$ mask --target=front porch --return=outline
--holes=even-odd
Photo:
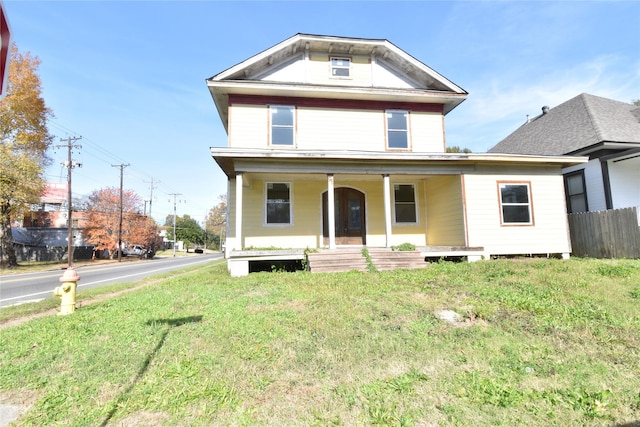
[[[273,267],[268,270],[284,265],[299,265],[301,270],[306,265],[306,269],[314,273],[323,272],[345,272],[354,270],[363,272],[399,269],[414,269],[427,267],[429,262],[441,259],[462,259],[472,262],[490,258],[482,247],[443,246],[432,246],[420,247],[413,251],[394,251],[389,248],[379,247],[340,247],[333,249],[322,249],[316,252],[308,252],[302,249],[258,250],[246,250],[230,251],[228,258],[228,268],[232,276],[236,277],[245,276],[256,269],[257,263]]]

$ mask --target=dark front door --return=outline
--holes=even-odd
[[[337,245],[362,245],[366,244],[365,208],[365,202],[364,193],[354,189],[341,187],[335,189],[335,208],[334,212],[335,216],[335,233]],[[323,226],[324,244],[328,246],[328,239],[329,235],[328,228],[327,205],[328,205],[327,192],[323,193]]]

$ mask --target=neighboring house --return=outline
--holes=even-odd
[[[530,120],[489,150],[490,153],[509,153],[556,156],[560,155],[581,156],[588,156],[589,163],[570,166],[563,169],[566,191],[568,213],[573,213],[640,206],[640,106],[584,93],[553,108],[543,107],[542,114]]]
[[[386,40],[379,40],[298,34],[206,80],[229,140],[226,148],[211,147],[212,156],[228,178],[228,225],[226,253],[232,275],[248,274],[252,248],[339,249],[345,247],[390,247],[404,243],[415,244],[425,256],[465,256],[469,259],[512,254],[560,254],[566,257],[570,252],[561,169],[585,162],[585,158],[485,154],[446,153],[444,117],[466,99],[468,92]],[[287,256],[274,251],[273,259]]]
[[[12,239],[17,248],[16,256],[21,260],[59,260],[66,256],[68,245],[68,224],[67,183],[47,182],[45,189],[37,205],[33,205],[30,210],[24,216],[20,227],[12,227]],[[91,259],[93,245],[87,244],[84,240],[82,229],[88,225],[84,212],[73,211],[72,216],[72,227],[74,251],[74,259]]]

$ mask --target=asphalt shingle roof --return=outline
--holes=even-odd
[[[576,152],[582,149],[604,142],[629,143],[640,143],[640,107],[631,104],[583,93],[551,109],[527,122],[493,147],[488,152],[497,153],[544,155],[562,155]]]

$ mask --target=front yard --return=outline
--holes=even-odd
[[[187,274],[158,280],[141,289],[79,308],[71,317],[47,316],[0,330],[0,402],[25,405],[25,411],[15,425],[164,425],[168,426],[253,425],[415,425],[426,426],[481,425],[639,425],[640,416],[640,260],[565,260],[485,261],[471,264],[437,263],[425,269],[375,273],[315,274],[306,273],[258,273],[231,279],[222,264],[198,268]],[[462,320],[452,323],[438,317],[442,310],[456,311]]]

